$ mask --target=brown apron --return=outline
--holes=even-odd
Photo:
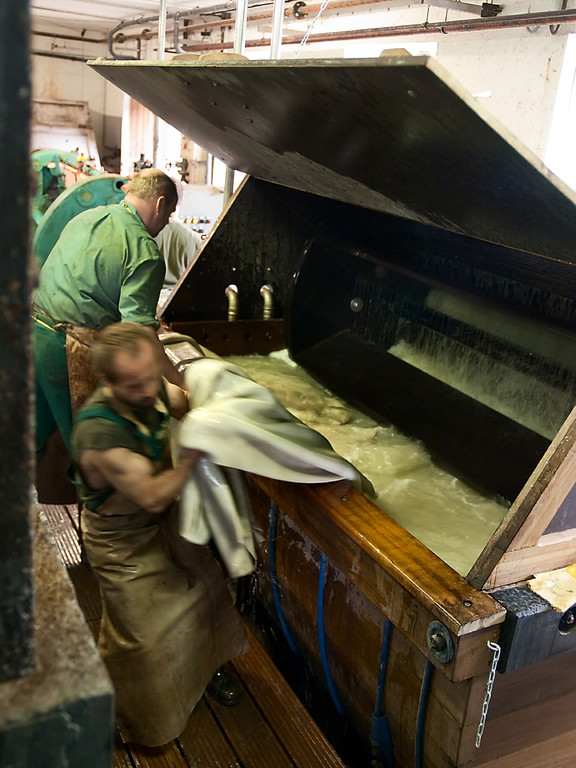
[[[72,416],[74,417],[87,399],[94,391],[98,382],[98,378],[93,371],[91,361],[92,347],[97,339],[100,330],[91,329],[80,326],[65,324],[66,336],[66,351]]]
[[[82,529],[88,558],[98,577],[103,599],[103,611],[99,646],[116,690],[117,723],[124,740],[151,746],[161,745],[177,737],[184,729],[190,715],[216,670],[230,659],[247,651],[249,646],[241,620],[232,602],[225,577],[208,548],[192,545],[171,533],[176,509],[162,516],[145,512],[116,492],[96,511],[83,508]]]

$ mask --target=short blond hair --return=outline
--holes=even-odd
[[[166,198],[167,202],[175,206],[178,202],[178,191],[175,183],[169,176],[159,169],[151,168],[142,171],[133,177],[128,186],[127,194],[143,200],[152,200],[162,196]]]

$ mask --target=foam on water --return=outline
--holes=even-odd
[[[483,496],[452,475],[436,466],[420,443],[403,435],[392,426],[380,424],[333,395],[292,362],[284,351],[267,357],[257,356],[231,357],[227,359],[243,368],[255,381],[267,387],[292,414],[327,438],[336,452],[348,460],[371,481],[377,492],[376,504],[463,576],[468,572],[506,512],[506,507],[496,499]]]

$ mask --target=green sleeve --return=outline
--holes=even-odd
[[[130,257],[127,258],[122,283],[118,308],[123,321],[129,321],[158,328],[160,324],[156,318],[156,312],[160,291],[164,282],[165,268],[164,260],[159,253],[155,244],[151,242],[142,246],[150,252],[150,258],[142,259],[142,255],[132,263]]]

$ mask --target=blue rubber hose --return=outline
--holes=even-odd
[[[269,550],[269,569],[272,592],[277,615],[281,628],[287,643],[291,651],[296,655],[298,654],[298,648],[286,621],[281,604],[281,599],[276,570],[276,539],[277,517],[278,508],[273,500],[270,504],[269,521],[269,534],[268,538]]]
[[[324,601],[325,583],[326,555],[322,552],[320,564],[317,611],[317,626],[321,658],[326,684],[335,707],[339,714],[343,715],[344,711],[337,694],[330,671],[327,657],[324,626]]]
[[[391,621],[387,618],[384,627],[380,659],[375,706],[371,724],[370,741],[373,754],[378,760],[379,764],[388,768],[395,768],[395,763],[392,738],[389,721],[383,713],[383,702],[392,626]]]

